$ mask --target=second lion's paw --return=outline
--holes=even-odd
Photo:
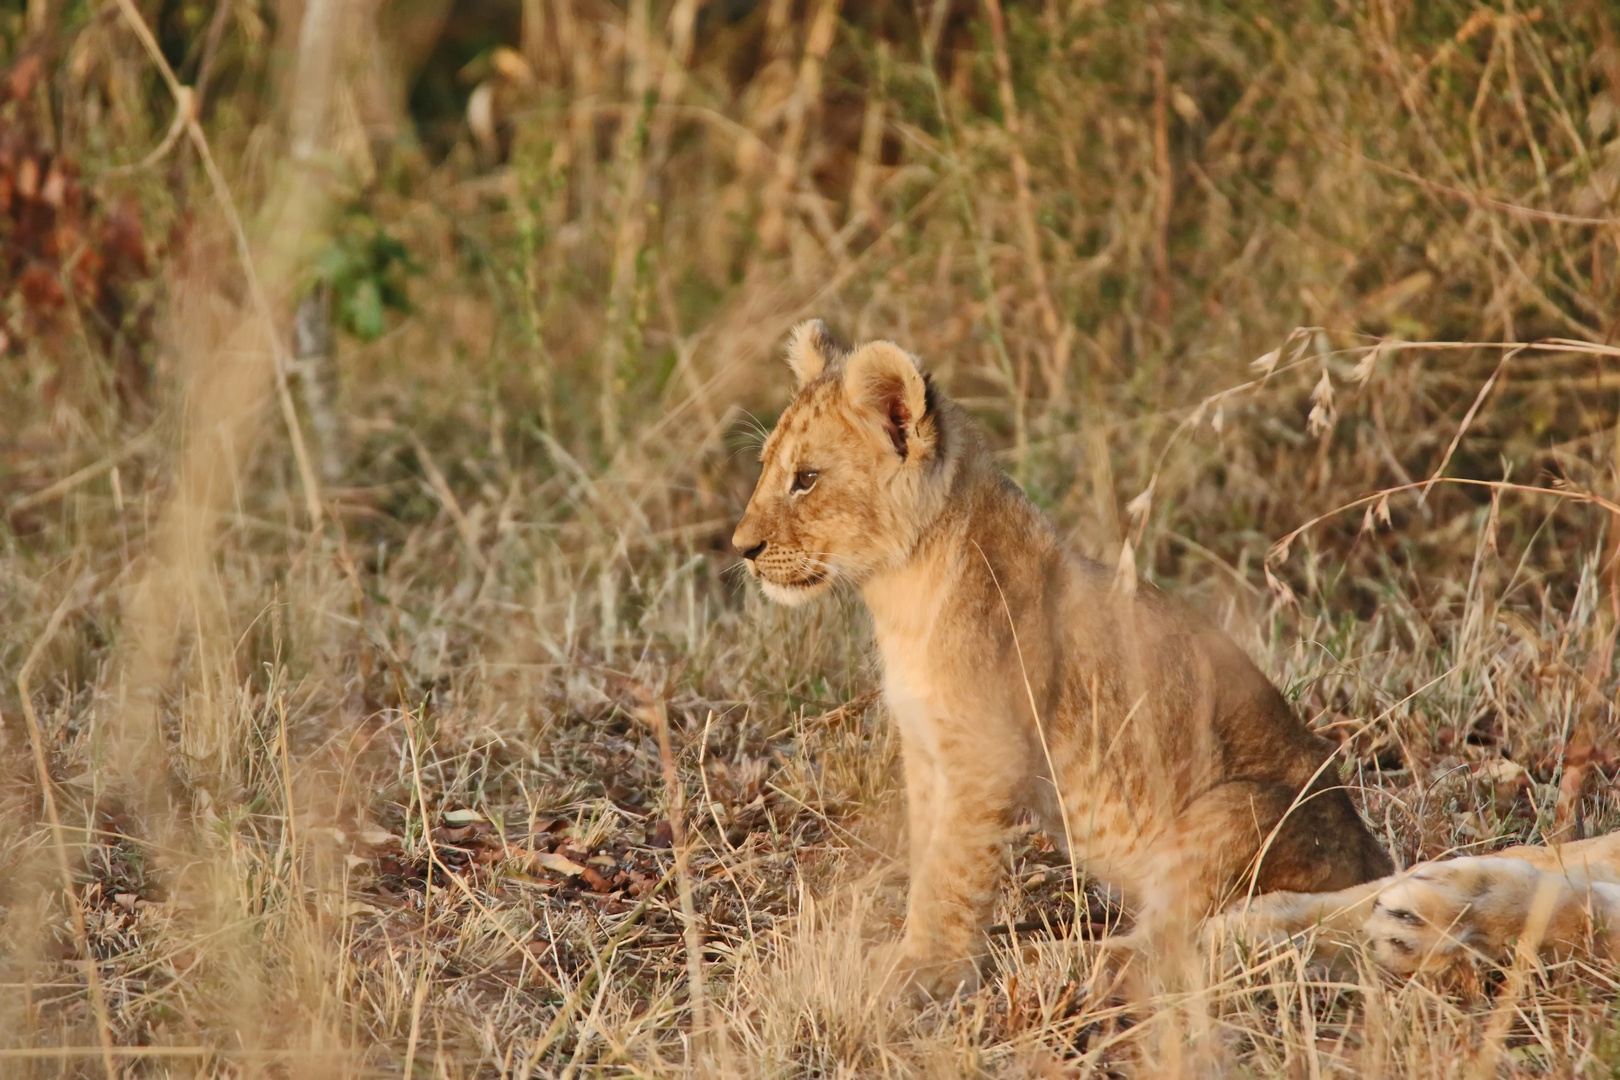
[[[1567,884],[1518,859],[1466,857],[1423,866],[1392,884],[1380,894],[1364,928],[1376,958],[1385,968],[1404,973],[1444,970],[1466,955],[1500,956],[1511,941],[1522,933],[1538,903],[1546,905],[1545,917],[1550,928],[1558,922],[1556,917],[1567,905]]]

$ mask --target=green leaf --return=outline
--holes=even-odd
[[[363,341],[371,341],[381,336],[386,329],[384,305],[376,282],[370,278],[358,282],[348,302],[350,330]]]

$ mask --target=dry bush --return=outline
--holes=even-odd
[[[850,337],[890,336],[920,354],[991,432],[1009,469],[1085,550],[1180,592],[1238,635],[1316,727],[1344,742],[1343,775],[1401,862],[1619,825],[1613,649],[1620,608],[1610,516],[1620,452],[1613,337],[1620,268],[1620,28],[1603,3],[1075,4],[537,3],[499,42],[466,4],[451,9],[449,41],[489,39],[470,64],[441,41],[434,77],[471,95],[469,114],[400,138],[363,60],[336,48],[317,79],[296,64],[300,18],[388,19],[391,5],[139,5],[184,83],[205,82],[197,140],[184,127],[128,12],[36,3],[1,18],[11,86],[37,61],[46,75],[0,105],[6,146],[32,138],[166,246],[116,285],[152,308],[141,402],[117,394],[133,338],[31,330],[23,274],[8,260],[0,400],[0,748],[0,1057],[5,1075],[954,1075],[1609,1075],[1616,1059],[1614,972],[1572,963],[1400,983],[1367,966],[1326,976],[1292,952],[1258,959],[1135,1016],[1109,1004],[1082,930],[1112,917],[1036,832],[1018,833],[986,990],[916,1015],[884,993],[884,950],[904,911],[895,761],[856,597],[791,612],[765,605],[733,572],[727,537],[751,486],[753,448],[789,391],[776,351],[792,322],[815,313]],[[322,266],[344,304],[403,281],[411,310],[367,309],[384,332],[336,341],[337,428],[297,411],[297,379],[331,378],[289,362],[291,311]],[[314,433],[342,442],[337,484],[316,479]],[[95,301],[54,262],[64,312]],[[668,724],[677,789],[666,788],[659,725]]]

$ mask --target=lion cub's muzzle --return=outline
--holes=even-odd
[[[810,588],[825,582],[830,576],[829,568],[825,564],[803,552],[763,542],[742,553],[752,572],[764,582],[784,587]]]
[[[741,542],[746,538],[739,533],[733,543],[754,577],[759,580],[768,595],[781,602],[794,603],[807,597],[830,581],[832,574],[827,564],[803,551],[761,539],[746,546]]]

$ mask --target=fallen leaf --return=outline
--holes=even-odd
[[[15,99],[26,98],[31,92],[34,85],[44,74],[44,63],[40,53],[31,53],[17,62],[8,77],[10,96]]]
[[[1483,763],[1474,774],[1476,778],[1492,780],[1498,782],[1512,782],[1525,775],[1526,771],[1524,767],[1515,762],[1505,759]]]
[[[486,818],[476,810],[470,809],[460,809],[443,812],[443,820],[452,825],[466,825],[486,822]]]
[[[531,67],[522,55],[509,47],[501,46],[495,49],[491,57],[493,65],[499,74],[512,81],[526,86],[531,84],[536,80]]]
[[[581,875],[586,868],[566,857],[557,853],[545,852],[539,852],[534,855],[535,862],[541,867],[548,870],[570,876]]]

